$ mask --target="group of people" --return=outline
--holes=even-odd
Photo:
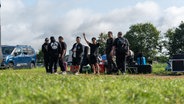
[[[67,47],[66,43],[64,42],[64,38],[61,36],[58,37],[58,43],[52,35],[50,38],[50,43],[48,38],[45,38],[45,42],[42,46],[42,51],[44,55],[44,65],[47,73],[57,73],[57,64],[59,61],[59,65],[63,74],[66,74],[66,68],[64,62],[64,58],[66,53]]]
[[[104,52],[105,51],[107,58],[107,68],[106,72],[109,74],[113,73],[117,73],[119,69],[122,73],[125,73],[126,69],[126,56],[128,55],[129,49],[129,43],[127,39],[123,37],[123,36],[122,32],[118,32],[117,36],[118,37],[114,39],[113,34],[110,30],[108,33],[108,40],[107,38]],[[66,53],[67,46],[62,36],[58,37],[58,43],[53,36],[51,37],[50,38],[50,43],[48,38],[45,39],[45,43],[42,46],[42,51],[44,54],[44,62],[45,68],[47,73],[56,73],[57,71],[57,63],[59,59],[59,65],[63,74],[66,74],[66,68],[64,64],[64,57]],[[98,60],[100,43],[98,43],[96,38],[94,36],[91,40],[91,42],[86,39],[86,37],[85,33],[83,33],[83,37],[90,49],[89,62],[94,74],[100,74],[100,68],[98,64]],[[70,70],[74,72],[75,74],[79,74],[81,67],[82,58],[85,58],[82,56],[83,51],[85,51],[82,44],[81,43],[81,37],[76,37],[76,42],[73,46],[71,50],[72,52],[72,66]],[[113,60],[113,57],[116,56],[116,61]]]

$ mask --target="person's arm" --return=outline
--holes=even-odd
[[[44,45],[42,45],[42,51],[44,54],[45,50],[44,49]]]
[[[62,48],[60,43],[58,42],[57,41],[58,45],[59,57],[61,57],[61,48]]]
[[[63,45],[64,48],[62,54],[63,52],[62,57],[63,59],[66,53],[67,46],[66,43],[63,43],[64,47]]]
[[[115,46],[113,46],[110,54],[112,55],[110,56],[114,56],[115,54]]]
[[[91,43],[88,41],[87,40],[84,32],[83,35],[83,36],[87,44],[89,45]]]
[[[73,44],[71,51],[74,52],[73,49],[74,51],[75,44]]]
[[[113,42],[113,44],[112,49],[110,54],[112,55],[110,56],[114,56],[115,54],[115,50],[116,42],[116,38]]]

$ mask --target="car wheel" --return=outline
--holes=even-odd
[[[10,69],[14,69],[14,65],[11,61],[9,64],[8,62],[8,68]]]
[[[35,68],[35,64],[32,62],[31,61],[30,68],[31,69]]]

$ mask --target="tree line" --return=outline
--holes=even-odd
[[[174,27],[167,30],[165,34],[164,32],[163,34],[151,23],[140,23],[132,25],[129,29],[124,35],[129,41],[130,45],[130,49],[134,52],[135,56],[140,52],[143,52],[144,56],[149,60],[155,60],[163,62],[167,61],[169,57],[170,57],[175,54],[177,54],[181,52],[184,52],[184,22],[182,21],[178,27],[174,28]],[[106,41],[108,37],[106,33],[101,33],[98,38],[97,41],[100,42],[99,52],[102,56],[104,54],[105,46]],[[40,60],[43,55],[41,51],[40,50],[37,56]],[[114,34],[114,37],[116,37],[116,34]]]
[[[149,60],[158,60],[160,57],[160,61],[165,61],[170,57],[175,54],[177,54],[183,52],[184,52],[184,22],[181,22],[179,26],[175,28],[169,29],[166,32],[166,33],[161,34],[161,30],[160,32],[153,24],[149,23],[140,23],[130,26],[129,30],[125,33],[124,37],[126,37],[129,41],[130,45],[130,49],[135,52],[135,57],[139,52],[143,52],[145,56]],[[107,34],[105,34],[101,33],[98,38],[98,42],[101,42],[100,53],[103,54],[105,47],[105,43],[107,38]],[[116,34],[113,35],[116,36]]]

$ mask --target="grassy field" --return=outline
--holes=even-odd
[[[173,75],[169,75],[169,72],[165,72],[164,69],[165,65],[155,64],[153,67],[153,74],[140,75],[133,75],[129,74],[123,75],[85,75],[85,74],[77,76],[73,75],[64,75],[46,74],[44,68],[37,68],[32,70],[28,69],[14,70],[0,70],[0,104],[61,104],[184,104],[184,75],[179,75],[175,76]]]

